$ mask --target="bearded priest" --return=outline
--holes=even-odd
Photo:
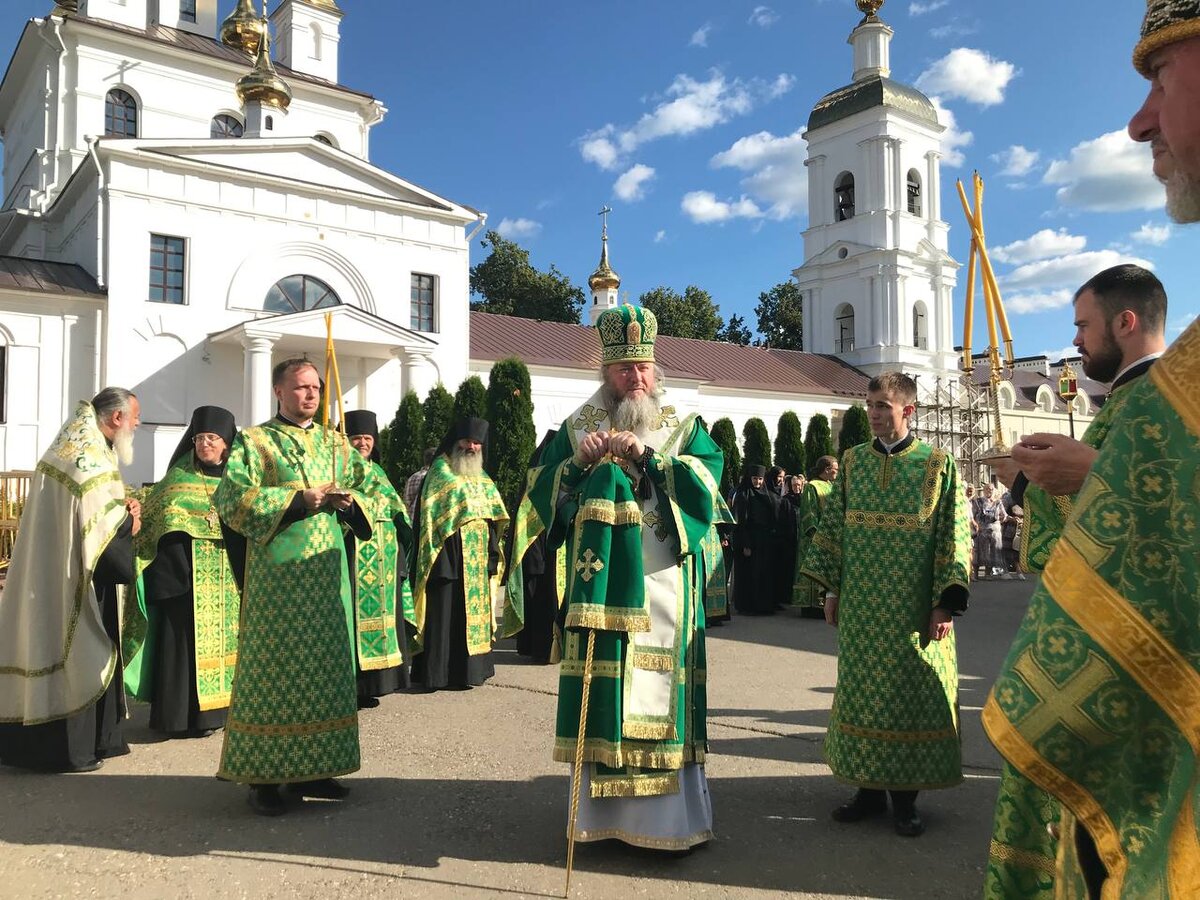
[[[651,311],[625,304],[601,315],[596,324],[601,343],[602,383],[594,395],[567,419],[529,477],[530,488],[516,519],[518,548],[548,529],[550,545],[566,553],[567,591],[554,759],[575,763],[589,632],[596,634],[585,736],[576,840],[591,841],[613,838],[644,848],[685,851],[712,838],[712,811],[703,767],[706,751],[703,543],[712,525],[733,521],[718,489],[724,458],[695,414],[684,416],[668,399],[653,355],[657,324]]]

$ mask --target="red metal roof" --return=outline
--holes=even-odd
[[[667,375],[699,380],[716,386],[793,393],[865,398],[868,376],[833,356],[665,336],[660,336],[655,345],[656,360]],[[594,329],[580,325],[534,320],[474,311],[470,315],[470,357],[475,360],[497,360],[516,355],[527,364],[593,371],[600,365],[599,344]]]

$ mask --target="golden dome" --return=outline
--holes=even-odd
[[[875,16],[880,8],[884,5],[885,0],[856,0],[857,8],[867,17]]]
[[[335,0],[309,0],[312,5],[340,12],[340,10]]]
[[[78,0],[59,0],[56,4],[57,10],[66,15],[78,13]]]
[[[621,283],[619,275],[613,270],[608,260],[607,245],[607,236],[605,233],[602,237],[602,253],[598,267],[588,279],[588,283],[593,292],[605,289],[618,289]]]
[[[264,39],[259,43],[254,69],[237,82],[236,91],[241,103],[258,102],[285,111],[292,100],[292,92],[289,86],[277,73],[270,59],[270,35],[267,21],[263,18],[260,22]]]
[[[234,49],[240,49],[252,56],[256,55],[261,41],[265,23],[254,10],[253,0],[238,0],[236,8],[223,22],[220,29],[220,39],[223,44]]]

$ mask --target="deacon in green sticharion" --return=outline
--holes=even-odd
[[[908,376],[892,371],[870,379],[866,405],[874,442],[849,449],[801,571],[826,587],[825,620],[838,628],[838,677],[824,749],[835,778],[858,787],[854,799],[833,811],[835,821],[854,822],[886,812],[889,792],[897,834],[916,837],[926,828],[915,806],[918,791],[954,786],[962,781],[957,662],[952,617],[967,610],[970,539],[967,510],[952,456],[917,439],[908,431],[918,395],[915,382]]]
[[[176,737],[201,737],[225,725],[236,664],[245,539],[234,531],[223,534],[213,498],[236,434],[234,414],[219,406],[199,406],[193,413],[190,424],[172,456],[167,473],[148,493],[142,505],[143,526],[136,539],[137,601],[127,605],[123,635],[126,689],[140,700],[150,703],[149,728]]]
[[[285,783],[296,796],[342,799],[349,790],[334,779],[360,767],[349,573],[341,525],[348,524],[362,541],[371,538],[370,505],[363,493],[367,478],[364,460],[336,430],[313,423],[322,389],[316,368],[308,359],[288,359],[273,368],[273,386],[280,410],[275,418],[238,434],[213,501],[223,522],[247,539],[246,571],[237,666],[218,777],[251,786],[250,806],[261,815],[279,815],[287,809],[278,787]]]
[[[353,410],[346,413],[344,430],[351,444],[364,459],[368,474],[363,492],[371,506],[372,536],[368,541],[359,540],[348,526],[344,528],[348,559],[352,561],[351,582],[354,603],[355,651],[359,709],[379,706],[378,698],[408,687],[410,682],[407,664],[409,660],[405,624],[415,627],[412,592],[408,580],[407,559],[413,545],[413,531],[403,502],[381,466],[378,425],[375,413],[368,410]]]
[[[797,551],[796,568],[793,584],[792,605],[800,608],[802,615],[812,618],[823,618],[824,587],[801,573],[808,549],[820,523],[826,503],[832,493],[839,471],[839,462],[836,456],[824,455],[817,460],[812,479],[805,485],[797,517]]]
[[[612,838],[651,849],[685,850],[712,838],[712,814],[704,768],[706,750],[705,577],[702,546],[713,525],[733,520],[718,491],[724,458],[696,415],[683,415],[667,398],[653,355],[658,323],[650,311],[627,305],[602,313],[595,326],[602,346],[602,384],[593,396],[567,419],[529,477],[530,489],[517,517],[514,559],[545,529],[567,559],[567,588],[554,759],[572,764],[575,760],[588,632],[597,632],[583,759],[577,839],[588,842]],[[523,613],[511,601],[505,615],[508,633],[520,627]]]

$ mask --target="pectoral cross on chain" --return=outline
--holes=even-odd
[[[588,549],[576,563],[575,568],[585,583],[589,582],[595,575],[604,569],[604,563],[596,558],[592,550]]]

